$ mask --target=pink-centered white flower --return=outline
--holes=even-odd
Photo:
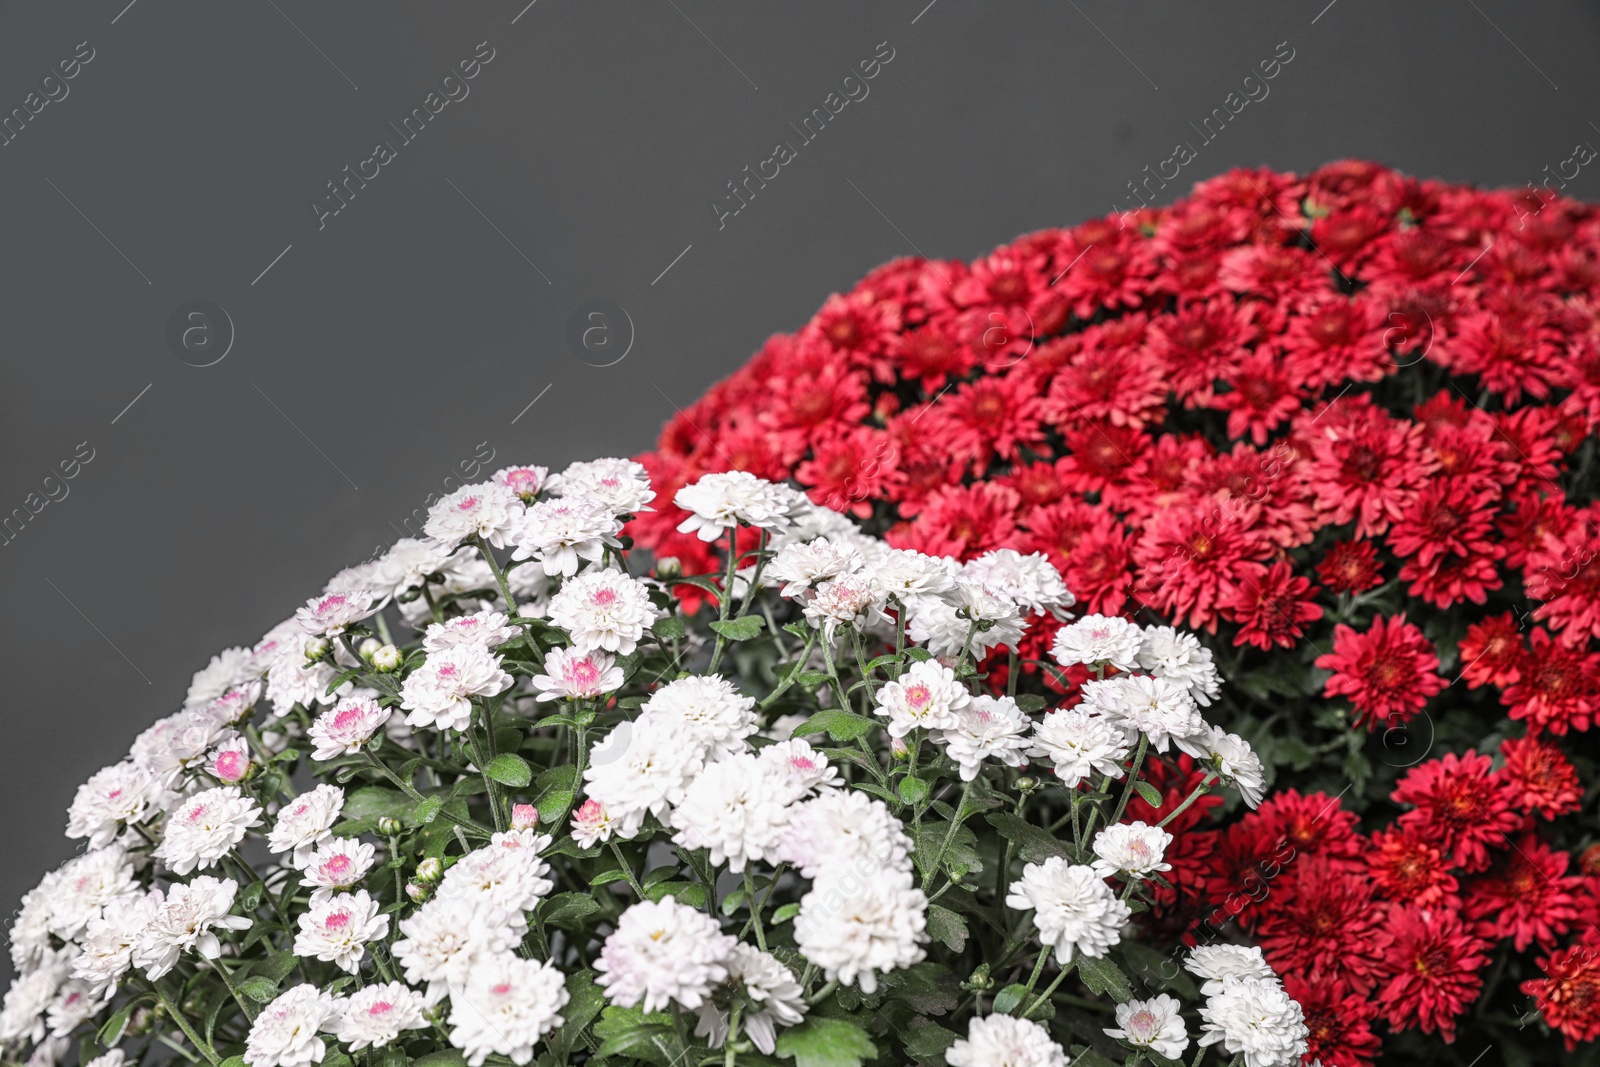
[[[797,798],[825,789],[844,785],[837,769],[805,739],[793,738],[762,748],[759,753],[759,763],[766,772],[776,774],[782,783],[780,788]]]
[[[570,634],[577,651],[603,650],[621,655],[632,653],[645,632],[663,613],[650,602],[648,587],[628,575],[614,571],[590,571],[567,580],[550,602],[549,617],[554,624]]]
[[[1057,663],[1067,667],[1080,664],[1092,667],[1108,665],[1124,671],[1135,669],[1143,642],[1143,633],[1137,625],[1119,617],[1090,614],[1058,629],[1050,653]]]
[[[429,656],[422,666],[407,676],[401,687],[401,704],[408,712],[406,723],[412,726],[431,727],[442,730],[461,730],[467,728],[472,716],[472,698],[498,695],[512,685],[513,677],[502,669],[500,658],[482,645],[470,643],[455,646]]]
[[[722,933],[716,921],[699,909],[678,902],[671,894],[657,902],[646,900],[633,904],[622,914],[613,933],[606,940],[595,963],[597,984],[605,989],[607,1000],[623,1007],[641,1006],[645,1013],[663,1010],[673,1003],[692,1010],[698,1008],[716,986],[727,978],[727,959],[737,939]]]
[[[401,938],[392,943],[391,954],[403,969],[406,981],[414,985],[426,984],[426,1002],[431,1006],[444,998],[450,989],[462,985],[476,961],[496,954],[513,951],[520,942],[527,925],[512,921],[512,917],[489,906],[483,897],[433,898],[397,925]]]
[[[422,995],[401,982],[392,981],[367,985],[353,994],[340,1005],[340,1012],[332,1030],[336,1038],[354,1052],[369,1047],[385,1047],[397,1040],[404,1031],[427,1028],[428,1023],[424,1015],[426,1003]]]
[[[307,859],[301,871],[301,882],[314,888],[313,899],[319,899],[329,895],[332,891],[349,889],[357,886],[376,862],[376,850],[374,845],[352,838],[332,837],[322,843]]]
[[[132,962],[154,980],[170,972],[185,951],[193,951],[208,959],[216,959],[222,953],[222,946],[214,930],[246,930],[253,924],[250,918],[230,914],[238,888],[236,881],[201,875],[188,882],[172,885],[154,911],[131,953]]]
[[[962,781],[973,781],[986,759],[994,759],[1008,766],[1017,767],[1024,763],[1024,753],[1031,743],[1028,734],[1031,723],[1012,697],[977,695],[955,713],[956,725],[937,732],[935,739],[945,746],[946,754],[957,763]]]
[[[73,857],[54,872],[50,882],[49,932],[65,940],[76,940],[87,924],[109,902],[138,893],[138,885],[134,878],[133,863],[122,847],[113,845]]]
[[[308,911],[298,917],[299,930],[293,945],[293,954],[332,963],[354,975],[366,953],[365,943],[382,938],[389,928],[389,916],[379,914],[380,904],[363,890],[320,897],[313,896]]]
[[[193,675],[184,702],[186,708],[201,706],[215,699],[232,687],[259,675],[259,667],[255,663],[254,650],[243,647],[232,647],[215,654],[206,666]]]
[[[451,1044],[462,1050],[470,1067],[479,1067],[491,1053],[505,1056],[518,1066],[530,1063],[538,1041],[565,1021],[560,1012],[570,998],[561,972],[550,962],[521,958],[509,952],[484,958],[472,968],[464,984],[452,992],[452,1008],[448,1020]]]
[[[893,737],[905,737],[912,729],[949,730],[958,726],[958,712],[967,706],[971,698],[965,687],[956,679],[954,671],[935,660],[923,660],[912,664],[899,678],[885,683],[878,691],[876,713],[889,719],[888,732]]]
[[[507,615],[499,611],[485,610],[429,625],[424,634],[422,645],[424,650],[431,654],[464,644],[476,644],[492,649],[517,636],[520,632],[517,626],[511,624]]]
[[[870,618],[878,613],[875,592],[869,578],[862,574],[846,574],[822,582],[804,603],[803,614],[810,624],[821,629],[824,639],[831,642],[840,627],[856,630],[862,630]]]
[[[780,594],[785,597],[796,597],[823,583],[862,571],[865,565],[861,551],[853,544],[842,539],[822,537],[811,541],[786,545],[777,552],[766,568],[766,578],[780,587]]]
[[[377,608],[373,595],[363,592],[329,593],[309,600],[304,606],[296,611],[295,619],[308,634],[319,637],[328,637],[341,634],[355,623],[371,615]]]
[[[151,889],[144,893],[118,898],[108,902],[95,917],[90,919],[81,938],[80,951],[73,961],[73,976],[102,989],[113,989],[132,965],[134,952],[142,936],[163,903],[163,895],[159,889]]]
[[[630,839],[638,834],[648,813],[664,819],[672,806],[681,800],[689,782],[705,765],[705,748],[683,725],[644,717],[637,723],[623,721],[591,749],[590,762],[584,773],[587,795],[603,807],[609,827],[623,838]]]
[[[289,853],[287,864],[293,867],[302,867],[316,846],[330,837],[333,825],[339,821],[345,799],[343,790],[331,784],[322,784],[287,802],[280,812],[272,829],[267,836],[267,846],[275,854]]]
[[[237,786],[220,786],[196,794],[169,814],[165,823],[163,839],[153,854],[176,874],[182,875],[214,865],[243,839],[248,829],[261,824],[262,809],[252,798],[243,795]]]
[[[1169,995],[1163,994],[1147,1000],[1131,1000],[1115,1006],[1116,1027],[1103,1030],[1107,1035],[1121,1040],[1135,1049],[1152,1051],[1169,1060],[1179,1059],[1189,1045],[1189,1037],[1181,1012],[1181,1003]]]
[[[1041,551],[1026,556],[1011,549],[1000,549],[988,552],[966,563],[962,569],[964,575],[1000,593],[1016,603],[1025,613],[1033,615],[1048,614],[1058,618],[1066,618],[1065,609],[1075,604],[1075,598],[1067,589],[1058,570]]]
[[[582,848],[589,848],[598,842],[609,841],[614,828],[613,821],[604,804],[592,797],[585,799],[572,816],[570,825],[573,838]]]
[[[576,574],[583,561],[600,562],[607,548],[621,548],[617,536],[621,529],[621,522],[611,508],[597,501],[580,496],[572,496],[540,501],[528,506],[511,537],[515,547],[513,559],[538,561],[547,576],[570,576]]]
[[[1155,751],[1165,753],[1172,744],[1195,758],[1204,758],[1210,731],[1186,688],[1159,678],[1129,674],[1103,680],[1090,680],[1082,687],[1083,705],[1099,713],[1134,736],[1144,734]]]
[[[392,710],[379,704],[378,693],[367,690],[356,690],[316,718],[308,729],[307,734],[314,746],[311,759],[321,761],[331,760],[341,756],[359,753],[391,716]]]
[[[523,510],[523,504],[508,486],[491,481],[462,487],[434,503],[424,524],[424,533],[436,541],[453,546],[480,536],[495,548],[504,548]]]
[[[673,503],[690,514],[676,527],[680,533],[694,533],[701,541],[715,541],[727,531],[741,524],[768,529],[780,528],[788,523],[800,495],[787,486],[766,480],[744,471],[731,471],[704,475],[694,483],[677,490]]]
[[[334,997],[309,984],[302,984],[288,990],[264,1006],[251,1025],[242,1059],[250,1067],[308,1067],[323,1060],[326,1048],[320,1033],[338,1018],[339,1007]]]
[[[209,754],[205,763],[205,772],[222,784],[229,785],[241,782],[249,775],[252,765],[252,754],[248,740],[243,736],[235,734],[226,738]]]
[[[1062,1047],[1052,1039],[1048,1031],[1037,1022],[1004,1014],[992,1014],[984,1017],[974,1016],[969,1022],[967,1036],[953,1041],[945,1054],[945,1062],[952,1067],[1067,1067],[1068,1059]]]
[[[1106,826],[1096,834],[1091,846],[1096,858],[1090,864],[1103,878],[1118,874],[1143,879],[1153,873],[1170,870],[1172,866],[1164,861],[1165,851],[1172,841],[1172,835],[1162,828],[1148,825],[1141,821]]]
[[[1011,885],[1005,904],[1019,910],[1032,910],[1040,943],[1054,948],[1058,963],[1064,966],[1076,955],[1100,958],[1121,940],[1122,931],[1131,915],[1131,910],[1091,866],[1070,864],[1064,857],[1055,856],[1042,863],[1030,863],[1025,866],[1021,879]]]
[[[494,483],[504,486],[525,503],[531,503],[545,485],[548,478],[548,467],[530,465],[507,467],[496,471],[491,479]]]
[[[1049,711],[1036,726],[1027,755],[1048,758],[1065,788],[1072,789],[1096,772],[1119,780],[1125,774],[1120,762],[1129,757],[1130,747],[1126,732],[1103,716],[1081,707]]]
[[[827,979],[858,985],[867,995],[876,992],[880,973],[912,966],[924,958],[927,899],[920,889],[914,888],[910,872],[880,868],[858,869],[854,866],[825,868],[801,902],[793,927],[797,946],[804,957],[823,971]]]
[[[87,838],[91,848],[103,848],[113,840],[124,826],[141,823],[160,792],[158,781],[148,769],[130,760],[104,768],[95,773],[77,791],[68,813],[67,836],[73,838]]]
[[[615,665],[615,659],[607,653],[596,650],[581,653],[569,648],[558,646],[546,652],[543,665],[544,674],[534,676],[530,680],[533,687],[539,691],[538,701],[594,699],[621,687],[625,679],[623,670]]]
[[[550,491],[564,498],[586,498],[604,505],[618,516],[655,510],[647,506],[655,497],[646,468],[637,461],[619,458],[602,458],[597,460],[574,462],[550,480]]]

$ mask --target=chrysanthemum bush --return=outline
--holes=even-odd
[[[1074,610],[1074,598],[1046,557],[999,549],[966,562],[889,546],[786,485],[739,473],[708,475],[676,492],[682,530],[710,547],[714,567],[694,575],[659,559],[649,575],[621,530],[656,497],[639,463],[605,459],[561,471],[510,467],[435,504],[421,538],[346,571],[253,647],[224,650],[195,676],[183,708],[137,736],[127,758],[91,776],[70,807],[68,833],[86,848],[26,896],[9,935],[16,976],[0,1011],[0,1036],[11,1062],[117,1067],[182,1059],[215,1067],[387,1067],[504,1064],[948,1064],[954,1067],[1052,1067],[1175,1062],[1294,1067],[1308,1050],[1303,1010],[1258,950],[1215,935],[1164,953],[1140,932],[1200,811],[1261,802],[1264,768],[1246,741],[1208,721],[1226,687],[1207,651],[1186,631]],[[1037,657],[1029,640],[1042,618],[1063,622]]]
[[[1192,808],[1145,929],[1180,942],[1219,927],[1261,946],[1306,1009],[1313,1059],[1349,1067],[1391,1054],[1462,1063],[1490,1044],[1511,1062],[1531,1062],[1600,1038],[1600,855],[1593,799],[1600,781],[1588,732],[1600,710],[1600,521],[1593,431],[1600,416],[1600,213],[1539,188],[1494,192],[1411,178],[1374,164],[1344,161],[1305,175],[1241,169],[1205,182],[1176,204],[1028,235],[973,262],[902,259],[875,271],[672,420],[646,462],[664,491],[730,467],[800,484],[813,500],[853,513],[892,545],[973,560],[1000,548],[1047,555],[1089,612],[1191,628],[1231,679],[1207,714],[1254,745],[1267,767],[1270,798],[1257,813]],[[710,561],[669,506],[629,527],[639,542],[697,569]],[[1060,621],[1039,615],[1022,640],[1024,672],[1049,648]],[[1179,757],[1158,771],[1177,789],[1197,770]],[[991,652],[981,667],[993,679],[1015,666]],[[1070,696],[1081,671],[1060,682],[1044,671],[1044,683]]]

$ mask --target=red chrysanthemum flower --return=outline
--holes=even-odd
[[[1600,667],[1594,655],[1559,644],[1541,627],[1532,631],[1529,649],[1525,651],[1517,680],[1502,692],[1502,703],[1508,706],[1510,718],[1527,721],[1530,733],[1548,732],[1562,736],[1570,730],[1588,730],[1600,703]]]
[[[812,501],[834,510],[851,512],[864,519],[872,513],[870,501],[887,492],[899,477],[897,445],[886,432],[859,427],[817,445],[811,458],[795,468],[795,480],[808,489]]]
[[[1280,973],[1321,971],[1345,988],[1364,994],[1373,987],[1379,972],[1386,919],[1383,907],[1375,900],[1372,884],[1359,869],[1314,856],[1297,859],[1279,882],[1272,884],[1272,905],[1258,912],[1253,933],[1268,962]]]
[[[1545,977],[1526,981],[1520,986],[1523,992],[1535,998],[1538,1009],[1547,1025],[1562,1034],[1568,1051],[1575,1050],[1578,1044],[1600,1040],[1600,938],[1591,936],[1538,961]]]
[[[1514,792],[1503,774],[1492,771],[1490,758],[1470,751],[1461,756],[1448,754],[1415,767],[1399,780],[1390,798],[1397,804],[1413,806],[1399,818],[1400,825],[1411,827],[1433,842],[1450,858],[1451,865],[1473,872],[1485,869],[1490,863],[1490,851],[1509,847],[1509,835],[1517,830],[1521,821],[1514,808]]]
[[[1365,724],[1370,729],[1399,720],[1406,721],[1420,712],[1430,698],[1444,688],[1444,680],[1437,674],[1438,656],[1420,630],[1401,615],[1390,618],[1378,617],[1368,631],[1361,633],[1342,623],[1335,627],[1333,652],[1317,657],[1314,666],[1334,672],[1324,685],[1325,696],[1347,696],[1357,712],[1355,725]]]
[[[1295,575],[1287,561],[1277,561],[1257,576],[1242,571],[1233,587],[1222,594],[1218,606],[1224,618],[1237,623],[1240,629],[1233,642],[1236,646],[1246,644],[1265,650],[1275,647],[1293,648],[1304,634],[1304,625],[1322,617],[1322,608],[1311,601],[1312,587],[1308,579]]]
[[[1381,1040],[1371,1032],[1370,1024],[1377,1017],[1378,1005],[1362,995],[1348,991],[1340,981],[1315,971],[1308,976],[1287,972],[1283,977],[1286,991],[1301,1007],[1308,1032],[1308,1048],[1303,1063],[1321,1063],[1324,1067],[1368,1067],[1381,1050]]]
[[[1527,591],[1531,597],[1545,602],[1535,610],[1535,618],[1545,621],[1564,644],[1575,647],[1586,645],[1592,637],[1600,637],[1600,532],[1591,518],[1576,524],[1561,538],[1547,540],[1542,547],[1529,553],[1525,573]]]
[[[1469,626],[1458,647],[1461,670],[1460,675],[1471,689],[1491,685],[1502,688],[1519,680],[1524,648],[1520,628],[1510,612],[1484,619]]]
[[[1236,371],[1224,378],[1230,390],[1217,397],[1215,407],[1228,412],[1227,433],[1232,438],[1248,437],[1258,446],[1266,444],[1271,433],[1301,409],[1302,399],[1296,378],[1269,351],[1259,350],[1242,362]]]
[[[1576,768],[1555,745],[1535,737],[1511,738],[1501,742],[1500,751],[1505,756],[1504,774],[1514,791],[1516,805],[1524,811],[1540,813],[1547,821],[1578,810],[1583,792]]]
[[[1496,853],[1493,865],[1467,885],[1462,911],[1465,917],[1476,921],[1479,935],[1490,940],[1510,938],[1516,951],[1522,951],[1536,941],[1542,948],[1551,948],[1558,937],[1570,930],[1579,916],[1576,893],[1581,891],[1584,879],[1565,874],[1571,859],[1570,854],[1554,850],[1530,833],[1513,843],[1509,849]]]
[[[1450,872],[1444,853],[1432,843],[1426,833],[1404,825],[1373,833],[1371,850],[1366,857],[1369,868],[1381,892],[1391,900],[1423,907],[1456,907],[1459,903],[1459,883]]]
[[[978,483],[968,486],[954,486],[938,490],[929,497],[914,522],[889,538],[896,547],[913,548],[929,554],[951,556],[965,560],[1006,545],[1014,533],[1017,496],[1014,490],[991,483]]]
[[[1420,427],[1395,421],[1363,399],[1359,403],[1339,399],[1317,416],[1317,421],[1307,427],[1313,455],[1309,476],[1318,507],[1329,513],[1332,523],[1356,522],[1355,533],[1360,538],[1384,532],[1390,523],[1403,517],[1407,506],[1424,485],[1432,465],[1424,458]]]
[[[1457,914],[1446,910],[1393,905],[1386,927],[1390,938],[1383,966],[1385,980],[1375,995],[1386,1019],[1395,1029],[1419,1029],[1426,1034],[1437,1031],[1448,1044],[1454,1042],[1456,1019],[1473,1003],[1482,985],[1481,972],[1489,961],[1489,944],[1470,932]]]
[[[1326,553],[1316,568],[1318,577],[1325,587],[1335,593],[1359,593],[1382,584],[1381,566],[1375,545],[1370,540],[1339,541],[1329,546]]]

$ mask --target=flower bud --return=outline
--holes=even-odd
[[[437,857],[427,857],[418,864],[416,872],[416,878],[418,882],[428,885],[438,882],[443,873],[443,864]]]
[[[370,661],[377,670],[387,672],[397,670],[403,661],[403,657],[399,649],[392,644],[385,644],[373,651]]]
[[[897,759],[906,759],[909,755],[909,747],[904,739],[900,737],[892,737],[890,746],[893,757]]]
[[[238,749],[226,748],[217,752],[208,768],[209,774],[226,784],[235,784],[248,778],[252,770],[251,761],[246,753]]]
[[[308,663],[319,661],[328,654],[330,647],[329,642],[324,638],[314,638],[306,641],[304,648],[305,657]]]
[[[431,890],[427,887],[417,884],[419,883],[411,882],[406,885],[405,890],[408,897],[415,903],[421,903],[428,899],[431,894]]]
[[[1038,781],[1034,778],[1030,776],[1022,776],[1017,779],[1015,785],[1017,790],[1025,794],[1031,792],[1038,787]]]
[[[513,804],[511,818],[511,827],[517,831],[533,829],[537,826],[539,817],[537,809],[533,804]]]
[[[385,836],[395,836],[402,830],[402,824],[398,819],[388,816],[382,816],[377,821],[376,827],[379,833]]]
[[[371,663],[374,653],[383,647],[383,643],[377,639],[372,637],[368,637],[362,641],[358,648],[358,652],[361,658],[366,662]]]
[[[665,580],[676,579],[682,575],[682,566],[680,561],[677,557],[667,556],[657,560],[655,568],[656,577]]]

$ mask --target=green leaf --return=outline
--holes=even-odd
[[[946,1063],[945,1055],[947,1050],[958,1038],[958,1034],[919,1017],[914,1019],[902,1032],[905,1054],[920,1064],[933,1065],[942,1065]]]
[[[1085,985],[1093,992],[1099,995],[1110,995],[1120,1003],[1126,1002],[1133,996],[1130,984],[1119,967],[1108,959],[1088,957],[1082,957],[1076,961],[1076,966]]]
[[[363,671],[365,667],[357,667],[342,672],[335,676],[324,691],[324,695],[330,695],[343,684],[358,677]]]
[[[271,978],[259,975],[247,979],[237,985],[237,991],[242,997],[257,1003],[266,1003],[274,999],[277,995],[279,982]]]
[[[615,868],[599,872],[589,879],[588,883],[591,887],[600,886],[623,880],[628,874],[620,868]]]
[[[127,1026],[131,1013],[140,1001],[134,1000],[125,1005],[109,1018],[100,1029],[97,1036],[98,1043],[104,1048],[109,1049],[114,1046],[120,1041]]]
[[[923,647],[909,647],[905,649],[905,654],[910,658],[919,662],[931,660],[933,655]]]
[[[445,1049],[426,1054],[411,1061],[410,1067],[464,1067],[465,1061],[464,1055],[460,1050],[452,1049]]]
[[[882,986],[894,999],[909,1005],[918,1015],[944,1015],[955,1009],[958,1002],[959,987],[954,976],[948,968],[936,963],[925,961],[906,968],[886,972],[881,981]]]
[[[298,963],[298,958],[291,952],[279,952],[257,962],[250,970],[252,976],[266,977],[275,983],[279,983],[294,970]]]
[[[545,900],[540,908],[540,915],[544,922],[554,925],[576,924],[580,920],[601,910],[599,905],[588,893],[564,892],[552,896]]]
[[[1160,808],[1164,800],[1161,792],[1148,782],[1141,780],[1134,782],[1134,787],[1142,799],[1153,808]]]
[[[438,796],[431,796],[416,805],[411,814],[411,820],[420,825],[426,825],[432,823],[437,817],[444,805],[443,799]]]
[[[995,997],[993,1003],[993,1013],[1002,1014],[1014,1015],[1021,1006],[1023,999],[1027,994],[1027,986],[1017,983],[1004,987]]]
[[[813,1016],[800,1026],[780,1031],[776,1051],[781,1058],[793,1057],[797,1067],[859,1067],[864,1061],[877,1055],[877,1048],[866,1031],[853,1023],[845,1020]]]
[[[518,752],[524,740],[523,732],[519,727],[512,725],[501,725],[494,730],[496,752]]]
[[[1055,856],[1070,857],[1071,853],[1067,847],[1042,828],[1034,826],[1016,815],[1002,812],[986,815],[985,819],[1002,836],[1017,846],[1021,857],[1028,862],[1041,862]]]
[[[626,1009],[612,1005],[604,1008],[601,1019],[594,1027],[595,1035],[603,1041],[593,1059],[600,1060],[612,1055],[625,1055],[648,1060],[662,1067],[669,1067],[673,1059],[668,1050],[676,1046],[676,1033],[667,1014],[661,1013],[646,1015],[636,1008]]]
[[[322,1063],[323,1067],[352,1067],[352,1061],[349,1055],[336,1049],[326,1055]]]
[[[789,921],[800,911],[799,903],[789,903],[781,906],[773,913],[770,923],[775,926]]]
[[[839,709],[827,709],[812,716],[793,731],[796,736],[825,732],[835,742],[850,742],[866,735],[877,724],[872,719]]]
[[[520,789],[530,784],[533,778],[531,767],[526,760],[516,754],[508,752],[495,756],[483,770],[484,775],[498,783]]]
[[[256,881],[247,886],[239,894],[238,903],[240,911],[247,914],[256,910],[260,903],[265,887],[264,882]]]
[[[824,672],[811,670],[800,672],[797,679],[800,685],[808,689],[815,689],[829,682],[830,676]]]
[[[247,1067],[242,1054],[228,1057],[222,1060],[219,1067]]]
[[[563,818],[572,805],[575,798],[577,783],[577,767],[571,763],[545,770],[540,774],[536,783],[536,805],[542,825],[553,826]]]
[[[1015,702],[1022,711],[1027,714],[1032,714],[1043,710],[1047,703],[1044,697],[1036,694],[1019,694],[1014,697]]]
[[[384,816],[401,818],[411,810],[412,802],[405,794],[395,789],[381,786],[369,785],[354,790],[348,793],[341,811],[342,817],[347,820],[375,820]]]
[[[930,792],[930,787],[926,781],[908,775],[897,784],[897,792],[900,798],[907,803],[916,806],[926,800]]]
[[[927,932],[933,937],[944,944],[953,951],[959,953],[963,950],[968,938],[968,927],[964,918],[949,909],[937,904],[931,904],[928,908],[926,923]]]
[[[682,881],[669,881],[646,887],[645,895],[652,900],[658,902],[666,896],[671,895],[679,902],[700,909],[705,907],[707,899],[707,888],[703,883]]]
[[[557,1063],[570,1063],[572,1052],[582,1044],[583,1031],[600,1012],[605,1004],[603,993],[595,984],[588,972],[578,972],[568,977],[565,984],[570,998],[561,1013],[565,1022],[549,1039],[550,1046],[555,1053]]]
[[[729,641],[738,642],[750,640],[760,635],[765,629],[765,621],[761,616],[748,615],[737,619],[710,622],[710,628]]]
[[[660,640],[672,640],[681,639],[685,634],[685,626],[681,619],[669,616],[659,620],[652,626],[652,631]]]

